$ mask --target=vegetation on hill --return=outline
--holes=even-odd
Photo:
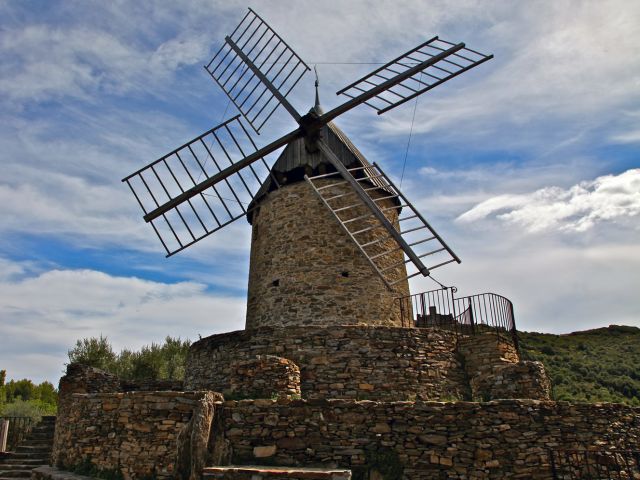
[[[183,380],[187,353],[191,343],[189,339],[183,340],[167,336],[163,344],[153,343],[144,347],[139,351],[124,349],[119,353],[115,353],[107,337],[78,339],[74,348],[68,352],[70,362],[76,362],[95,367],[115,374],[125,380]]]
[[[523,332],[519,334],[523,359],[543,361],[552,382],[554,399],[584,402],[618,402],[634,405],[640,405],[640,329],[635,327],[613,325],[608,327],[562,335]]]
[[[32,417],[36,418],[42,415],[54,414],[57,408],[57,393],[54,387],[51,383],[46,381],[36,385],[32,381],[27,379],[17,380],[12,380],[6,383],[6,370],[0,370],[0,416],[15,417]]]

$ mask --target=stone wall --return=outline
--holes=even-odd
[[[307,182],[302,181],[285,186],[268,194],[253,215],[246,328],[297,326],[304,325],[333,325],[356,324],[401,326],[400,310],[396,298],[410,294],[407,280],[400,282],[390,291],[361,252]],[[360,235],[359,240],[366,242],[388,235],[380,226]],[[402,250],[384,257],[385,266],[403,262]],[[391,249],[395,246],[386,241],[369,249],[371,256]],[[357,203],[358,198],[352,195],[335,200],[336,207]],[[373,217],[356,221],[358,229],[379,225]],[[350,210],[349,218],[370,213],[363,204]],[[406,277],[406,269],[403,265],[391,270],[394,278]],[[350,192],[350,187],[342,186],[331,190],[337,195]],[[392,209],[385,212],[392,222],[397,216],[396,210]],[[336,179],[319,180],[319,185],[335,183]],[[385,208],[393,205],[388,199],[378,203]],[[384,194],[373,191],[372,195],[379,198]]]
[[[227,397],[246,398],[300,398],[301,394],[300,381],[300,369],[295,363],[285,358],[269,355],[258,355],[253,358],[244,359],[231,363],[230,371],[229,391],[225,393]]]
[[[339,400],[288,401],[246,400],[225,402],[223,412],[225,437],[230,446],[232,465],[245,465],[268,462],[275,465],[295,465],[350,468],[354,479],[373,478],[400,478],[399,471],[408,479],[498,479],[511,478],[550,479],[547,449],[601,448],[636,449],[640,441],[640,409],[617,404],[570,404],[566,402],[545,402],[529,400],[503,400],[486,403],[382,402]]]
[[[64,422],[57,422],[52,457],[53,464],[62,468],[69,469],[84,462],[91,462],[97,469],[107,471],[120,470],[126,479],[148,476],[167,479],[175,475],[177,462],[181,462],[181,474],[188,479],[192,471],[199,472],[209,461],[208,445],[215,402],[221,401],[223,396],[210,392],[130,392],[118,393],[73,394],[67,401]],[[193,423],[192,418],[200,419],[200,424]],[[194,458],[199,452],[202,457]]]
[[[494,366],[491,371],[470,379],[473,400],[494,399],[526,398],[544,400],[549,400],[551,396],[551,383],[542,362],[523,361],[516,363],[507,363]]]
[[[257,355],[275,355],[289,359],[300,367],[302,398],[342,398],[387,400],[428,399],[461,399],[470,396],[469,387],[465,372],[456,351],[456,337],[452,332],[430,329],[353,326],[329,327],[305,327],[240,331],[211,336],[194,343],[190,349],[186,366],[185,385],[187,389],[231,392],[234,375],[234,362],[253,358]]]
[[[492,332],[466,337],[460,337],[458,343],[458,350],[462,357],[468,377],[472,400],[485,401],[494,399],[517,398],[547,400],[551,399],[551,383],[543,364],[539,362],[521,361],[518,353],[509,335],[499,336]]]

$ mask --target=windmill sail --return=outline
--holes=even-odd
[[[345,167],[336,161],[330,149],[321,140],[317,145],[338,171],[306,178],[324,204],[331,212],[386,284],[391,288],[397,283],[420,274],[427,276],[432,270],[453,262],[461,261],[435,230],[380,168],[377,164],[352,168]],[[337,193],[336,188],[343,189],[345,185],[352,187],[349,193]],[[397,262],[397,253],[401,250],[406,258]],[[393,204],[387,207],[380,207],[383,200]],[[321,183],[321,179],[334,181]]]
[[[296,121],[301,118],[285,98],[310,68],[266,22],[250,8],[247,14],[211,60],[205,67],[207,71],[247,120],[257,134],[279,106],[283,105]]]
[[[269,173],[269,168],[263,157],[257,151],[254,143],[238,115],[206,132],[123,179],[131,189],[144,213],[144,220],[151,224],[165,249],[168,257],[175,254],[245,215],[249,204],[264,179]],[[256,158],[243,168],[237,169],[238,163],[252,155]]]
[[[447,81],[491,59],[494,55],[486,55],[467,48],[464,43],[454,44],[441,39],[436,36],[393,60],[337,92],[338,95],[344,95],[355,101],[366,104],[376,110],[380,114],[390,110]]]

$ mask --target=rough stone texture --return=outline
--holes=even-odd
[[[126,479],[154,475],[159,479],[175,476],[179,435],[190,442],[187,456],[182,455],[181,463],[198,469],[206,463],[206,458],[195,458],[203,452],[208,444],[208,435],[213,403],[221,401],[223,396],[210,392],[130,392],[118,393],[73,394],[66,408],[66,422],[56,424],[56,436],[52,458],[54,465],[68,468],[88,460],[99,469],[108,470],[120,469]],[[187,476],[191,474],[190,469],[183,468],[181,472]]]
[[[117,376],[96,368],[76,363],[72,363],[67,366],[66,375],[60,378],[59,387],[59,397],[63,397],[71,395],[75,393],[100,393],[117,392],[120,388],[120,381]]]
[[[506,398],[513,398],[549,400],[551,393],[551,383],[542,363],[538,362],[520,361],[518,353],[510,338],[498,336],[492,332],[468,337],[460,337],[458,344],[458,349],[464,360],[465,369],[468,375],[471,392],[471,399],[479,401]]]
[[[134,391],[183,391],[184,389],[183,381],[179,380],[137,380],[133,381],[129,380],[120,380],[120,387],[119,391],[125,392]]]
[[[282,468],[276,467],[248,467],[231,466],[227,467],[211,467],[204,470],[203,479],[244,480],[319,480],[351,480],[351,472],[347,470],[325,469]]]
[[[229,391],[223,391],[225,396],[239,398],[270,398],[275,397],[282,398],[301,397],[300,382],[300,368],[293,362],[285,358],[271,355],[258,355],[254,357],[233,362],[230,367]]]
[[[473,399],[498,399],[525,398],[543,400],[549,400],[551,393],[551,383],[542,362],[523,361],[516,363],[507,363],[494,366],[491,371],[486,374],[475,377],[470,380]]]
[[[220,399],[220,395],[208,392],[200,398],[191,418],[186,426],[179,432],[178,439],[176,475],[185,480],[200,480],[202,469],[213,460],[210,446],[211,434],[216,411],[216,404]]]
[[[385,284],[307,182],[296,182],[269,193],[261,202],[253,217],[246,328],[297,326],[304,325],[336,325],[353,324],[401,326],[401,318],[396,298],[409,294],[408,281],[399,282],[391,291]],[[359,236],[360,241],[367,242],[385,235],[381,226]],[[402,251],[384,257],[386,267],[403,261]],[[335,206],[339,207],[360,202],[354,195],[335,200]],[[391,249],[395,244],[382,242],[368,251],[372,255]],[[370,212],[363,204],[350,210],[349,219]],[[358,230],[377,224],[373,217],[355,222]],[[394,279],[406,275],[405,266],[392,269]],[[351,191],[349,187],[341,186],[331,190],[337,195]],[[385,212],[392,222],[397,216],[397,211],[392,209]],[[383,208],[393,206],[389,199],[377,203]],[[333,180],[319,180],[319,185],[337,182]],[[373,197],[383,197],[383,193],[372,191]]]
[[[68,426],[70,419],[70,412],[74,404],[72,396],[79,393],[117,392],[120,388],[120,382],[117,376],[103,371],[99,369],[76,363],[67,364],[66,374],[59,380],[58,397],[58,409],[56,419],[56,424],[54,434],[54,444],[53,459],[54,465],[56,460],[55,444],[60,444],[62,434]]]
[[[223,412],[225,435],[230,444],[233,465],[258,463],[254,455],[256,447],[275,446],[275,453],[270,457],[272,464],[291,466],[297,465],[347,468],[360,475],[367,475],[382,464],[403,469],[406,479],[501,479],[510,478],[549,479],[548,449],[635,449],[640,441],[640,408],[614,404],[571,404],[564,402],[525,400],[502,400],[485,403],[381,402],[342,400],[297,400],[293,401],[246,400],[225,402]]]
[[[301,393],[303,398],[344,398],[398,400],[467,398],[470,393],[465,373],[456,351],[456,338],[454,333],[435,329],[353,326],[313,327],[312,326],[240,331],[211,336],[194,343],[190,349],[186,366],[185,387],[191,390],[229,391],[234,373],[232,366],[236,361],[261,355],[276,355],[290,359],[301,368]]]
[[[471,360],[465,364],[469,376],[476,376],[490,370],[497,364],[510,363],[516,363],[520,361],[518,353],[515,347],[509,337],[499,336],[492,332],[470,336],[461,336],[458,343],[458,349],[464,357]]]

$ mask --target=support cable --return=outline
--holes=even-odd
[[[402,187],[403,180],[405,172],[406,164],[408,156],[408,153],[412,136],[416,114],[419,96],[417,96],[415,100],[412,117],[411,125],[405,153],[403,165],[400,182],[400,187]],[[422,71],[420,75],[419,83],[422,84]]]

